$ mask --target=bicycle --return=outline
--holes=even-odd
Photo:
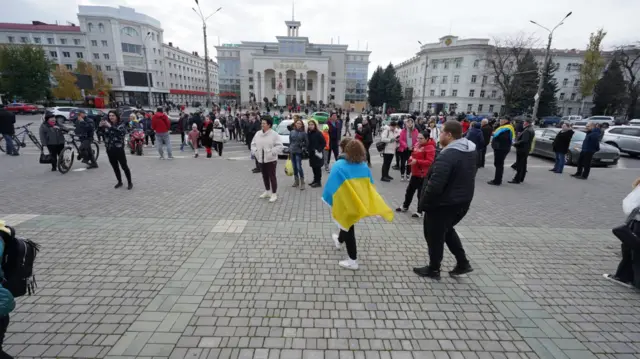
[[[19,152],[19,148],[27,147],[25,142],[27,135],[34,144],[38,149],[42,151],[43,147],[33,132],[28,129],[34,122],[21,126],[15,128],[16,132],[12,137],[16,151]],[[0,151],[5,153],[4,137],[0,137]],[[18,130],[23,130],[19,133]]]
[[[63,174],[69,172],[73,164],[75,157],[75,152],[80,153],[79,147],[76,142],[76,135],[72,132],[68,133],[69,138],[65,141],[67,145],[62,151],[59,156],[58,161],[58,171]],[[92,141],[91,146],[95,161],[97,161],[99,154],[99,147],[96,141]]]

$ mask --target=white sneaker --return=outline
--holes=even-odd
[[[271,203],[275,202],[276,200],[277,202],[277,194],[273,193],[274,194],[271,194],[269,201]]]
[[[263,199],[271,197],[271,192],[269,191],[265,191],[264,193],[259,196],[259,198]]]
[[[333,241],[336,248],[336,249],[340,250],[342,246],[342,245],[339,241],[339,235],[335,233],[333,233],[332,236]]]
[[[347,269],[353,270],[357,270],[359,266],[358,265],[357,260],[353,260],[348,258],[347,259],[339,262],[339,266],[340,266]]]
[[[423,213],[421,212],[414,212],[412,215],[413,218],[423,218]]]

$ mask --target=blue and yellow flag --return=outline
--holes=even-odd
[[[377,192],[373,182],[371,172],[366,163],[360,163],[358,164],[350,163],[345,160],[339,160],[332,166],[331,171],[323,192],[322,200],[330,206],[332,217],[341,229],[347,230],[361,219],[366,217],[379,215],[388,221],[393,221],[394,213]]]
[[[514,127],[509,123],[508,123],[497,128],[494,132],[492,137],[494,138],[501,134],[502,132],[506,131],[510,131],[511,135],[511,141],[513,142],[515,139],[516,135]]]

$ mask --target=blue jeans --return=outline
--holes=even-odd
[[[6,153],[9,154],[13,154],[15,151],[14,143],[13,142],[12,135],[6,134],[2,134],[4,139],[6,143]]]
[[[160,156],[160,157],[164,157],[163,149],[163,145],[166,145],[167,153],[169,158],[173,158],[172,153],[170,139],[170,135],[167,131],[167,133],[156,133],[156,143],[158,152]]]
[[[562,173],[565,165],[565,154],[564,154],[557,152],[555,154],[555,164],[553,170],[554,172],[558,173]]]
[[[301,153],[299,154],[293,153],[292,152],[291,157],[294,173],[295,178],[301,177],[299,178],[304,178],[304,174],[302,166],[302,155]]]

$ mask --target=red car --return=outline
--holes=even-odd
[[[17,103],[11,103],[13,104],[6,105],[5,108],[7,111],[20,114],[35,114],[39,112],[40,112],[39,108],[38,106],[33,104]]]

